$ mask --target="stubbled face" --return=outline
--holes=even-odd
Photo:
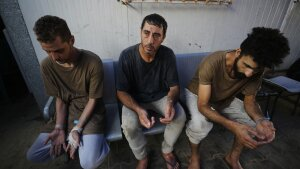
[[[255,61],[254,63],[253,57],[249,55],[244,55],[246,56],[241,56],[236,58],[233,66],[234,74],[235,78],[240,79],[246,78],[250,77],[259,72],[262,72],[263,70],[263,68],[258,66],[258,65]]]
[[[147,55],[154,56],[155,56],[156,53],[164,39],[163,31],[163,27],[161,27],[161,28],[154,25],[151,25],[146,22],[144,25],[144,26],[141,31],[141,42],[142,52]]]
[[[57,63],[63,64],[71,60],[71,54],[74,42],[74,38],[73,37],[68,41],[63,42],[61,38],[62,37],[57,36],[55,40],[52,42],[47,43],[43,42],[40,42],[42,49],[47,52],[48,56],[54,61],[59,62]]]

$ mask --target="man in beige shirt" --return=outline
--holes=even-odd
[[[43,50],[47,52],[48,56],[41,62],[41,72],[47,94],[56,98],[56,109],[55,120],[44,128],[27,153],[27,159],[34,162],[45,162],[55,158],[66,151],[73,160],[78,149],[81,167],[89,169],[96,168],[103,162],[109,151],[109,148],[103,133],[104,131],[104,118],[105,108],[102,100],[103,92],[103,66],[100,58],[95,54],[89,51],[78,49],[74,47],[75,38],[70,31],[65,20],[55,16],[48,15],[40,18],[35,24],[34,31]]]
[[[233,50],[215,52],[208,56],[202,61],[197,70],[186,91],[186,96],[187,106],[191,115],[191,119],[188,123],[186,129],[186,133],[189,139],[192,153],[189,166],[189,169],[200,169],[200,156],[198,152],[200,141],[207,136],[212,127],[214,122],[222,125],[229,130],[236,136],[231,150],[224,158],[225,162],[233,169],[242,169],[239,158],[243,148],[246,147],[252,149],[256,148],[260,145],[271,142],[275,137],[275,129],[272,122],[265,118],[260,108],[255,99],[256,94],[260,87],[265,68],[271,68],[281,63],[283,59],[289,52],[288,40],[277,30],[269,28],[253,28],[252,32],[242,43],[239,49]],[[244,96],[243,102],[235,97],[241,92]]]

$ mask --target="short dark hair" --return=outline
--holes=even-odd
[[[62,41],[64,41],[64,42],[70,39],[72,35],[65,20],[60,18],[56,16],[47,15],[40,18],[36,21],[33,29],[37,37],[37,40],[41,42],[53,42],[57,36],[61,37]]]
[[[248,34],[248,37],[242,42],[240,46],[241,50],[241,56],[245,55],[249,55],[253,57],[253,59],[259,66],[271,68],[278,65],[283,62],[283,58],[287,56],[288,55],[290,50],[287,38],[283,36],[283,34],[277,29],[268,28],[260,27],[256,27],[252,29],[252,33]]]
[[[141,26],[141,28],[142,30],[146,22],[151,25],[154,25],[159,27],[160,29],[162,26],[163,30],[163,35],[164,33],[163,37],[167,36],[166,35],[167,27],[167,23],[163,17],[155,13],[148,15],[143,19]]]

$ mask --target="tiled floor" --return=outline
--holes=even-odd
[[[29,147],[38,134],[40,126],[44,123],[40,117],[40,113],[32,96],[28,97],[17,102],[16,103],[1,105],[2,108],[0,116],[0,145],[1,149],[0,154],[0,169],[38,169],[43,168],[48,169],[52,168],[65,169],[75,169],[80,168],[78,160],[66,162],[63,156],[56,160],[43,164],[34,164],[26,160],[26,152]],[[255,150],[245,150],[241,157],[241,162],[245,169],[296,169],[300,168],[300,114],[298,105],[297,115],[291,117],[289,113],[293,108],[291,104],[280,99],[276,110],[276,114],[273,121],[277,130],[277,134],[276,138],[271,144],[263,146]],[[207,169],[226,169],[228,168],[222,159],[225,153],[230,149],[233,139],[233,135],[222,127],[215,125],[212,132],[204,139],[201,145],[200,152],[202,159],[202,168]],[[124,138],[123,140],[110,143],[111,151],[108,157],[98,169],[135,169],[136,161],[128,145],[127,141]],[[148,136],[148,142],[150,162],[150,169],[162,169],[166,167],[161,155],[160,150],[161,142],[163,138],[162,134],[152,136]],[[175,152],[180,160],[183,169],[187,168],[190,151],[187,138],[183,131],[175,147]]]

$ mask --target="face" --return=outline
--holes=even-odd
[[[161,28],[160,28],[154,25],[151,25],[146,22],[144,25],[144,26],[141,31],[141,42],[142,52],[143,50],[144,54],[154,56],[164,39],[163,30],[162,26]]]
[[[234,74],[236,78],[241,79],[250,77],[259,72],[263,71],[263,68],[259,67],[257,63],[256,62],[255,63],[253,59],[250,55],[246,55],[244,56],[240,56],[236,58],[233,66]]]
[[[62,37],[57,36],[55,40],[52,42],[47,43],[41,42],[40,43],[43,50],[47,52],[48,56],[54,61],[59,62],[57,63],[63,64],[71,60],[71,50],[73,47],[74,42],[74,38],[73,37],[68,41],[63,42],[61,38]]]

